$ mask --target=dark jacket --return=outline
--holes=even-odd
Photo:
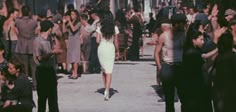
[[[220,111],[218,112],[232,112],[236,111],[235,104],[236,106],[236,101],[235,103],[236,97],[236,86],[235,88],[236,82],[236,53],[234,52],[227,52],[229,53],[220,54],[217,56],[215,64],[216,74],[214,80],[214,94],[216,94],[216,98],[217,98],[215,103],[221,103],[222,107],[216,107],[220,109]]]
[[[14,88],[10,90],[11,89],[4,90],[7,91],[4,100],[15,100],[19,103],[17,104],[23,106],[23,107],[28,109],[32,109],[33,105],[34,107],[32,92],[32,84],[29,80],[28,77],[23,74],[21,74],[13,81],[14,87]]]

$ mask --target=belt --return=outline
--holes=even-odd
[[[181,65],[182,62],[164,62],[165,64],[172,65]]]

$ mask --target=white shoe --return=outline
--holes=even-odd
[[[104,93],[104,100],[107,101],[109,100],[109,93],[110,92],[106,91]]]

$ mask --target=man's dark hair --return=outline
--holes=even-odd
[[[40,28],[41,26],[40,32],[45,32],[49,30],[49,29],[54,27],[54,25],[51,21],[47,20],[43,20],[45,21],[40,22]]]
[[[89,18],[87,14],[82,13],[80,16],[82,20],[88,20]]]
[[[22,9],[22,16],[29,16],[30,12],[30,7],[28,6],[23,6]]]
[[[173,25],[178,24],[182,24],[180,23],[186,24],[187,20],[186,16],[183,14],[174,14],[173,16],[172,14],[171,21]]]
[[[24,73],[25,71],[23,63],[22,65],[22,60],[21,62],[18,58],[14,57],[12,57],[9,61],[9,63],[13,64],[15,68],[15,69],[19,69],[19,72]]]
[[[19,12],[19,10],[14,8],[10,10],[9,9],[8,16],[8,17],[15,12]]]
[[[68,10],[71,11],[69,10],[74,10],[75,9],[73,4],[69,4],[67,7]]]

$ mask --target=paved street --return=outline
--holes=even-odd
[[[110,92],[112,95],[110,101],[104,101],[103,96],[103,92],[104,90],[103,85],[102,78],[101,74],[94,74],[82,75],[82,77],[76,80],[72,80],[68,79],[66,75],[58,74],[60,77],[58,85],[58,97],[60,112],[164,112],[164,103],[157,102],[158,99],[160,99],[156,93],[154,88],[156,83],[155,79],[155,75],[156,71],[155,64],[153,57],[153,53],[154,47],[145,45],[144,48],[144,55],[141,59],[141,61],[133,62],[129,61],[123,62],[124,61],[116,62],[114,69],[112,84]],[[176,103],[176,112],[180,112],[180,107],[179,103]],[[35,91],[34,93],[34,100],[37,104],[37,96]],[[145,42],[149,41],[147,39]]]

